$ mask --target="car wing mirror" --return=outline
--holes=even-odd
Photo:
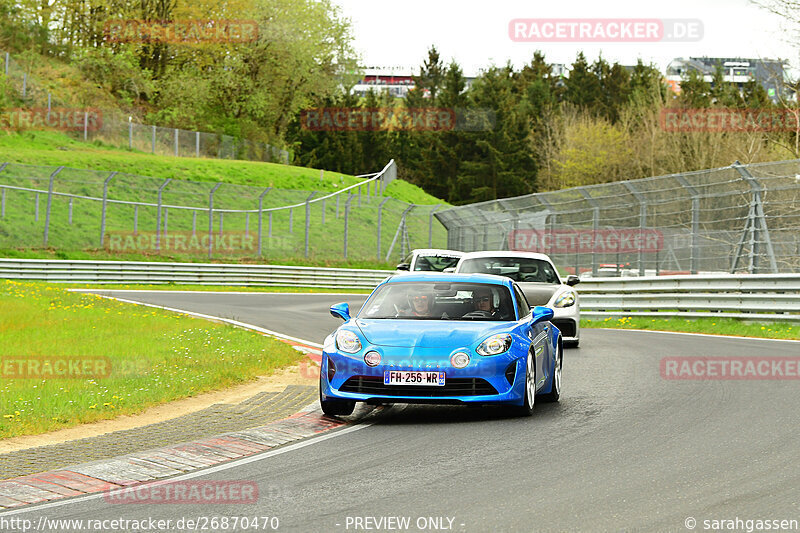
[[[396,266],[396,270],[409,271],[410,269],[410,264],[408,263],[401,263]]]
[[[566,285],[570,286],[574,286],[578,284],[581,281],[579,277],[575,275],[569,275],[566,281]]]
[[[536,306],[532,308],[532,324],[535,324],[539,322],[551,320],[554,316],[554,312],[551,308],[543,306]]]
[[[332,305],[330,308],[331,315],[335,317],[340,318],[345,321],[350,320],[349,304],[344,302]]]

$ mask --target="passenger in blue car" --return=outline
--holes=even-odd
[[[408,297],[410,308],[409,316],[420,317],[430,317],[433,305],[434,295],[433,293],[425,291],[421,291],[419,292],[409,292]]]

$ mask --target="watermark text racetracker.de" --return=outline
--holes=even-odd
[[[56,108],[13,108],[0,110],[0,130],[12,130],[16,131],[29,130],[44,130],[51,129],[63,131],[98,131],[102,126],[102,111],[98,109]]]
[[[703,22],[698,19],[620,18],[516,18],[508,22],[508,33],[511,40],[517,42],[634,42],[642,43],[653,42],[687,42],[700,41],[703,37]]]
[[[0,359],[0,379],[97,379],[114,378],[144,375],[149,369],[149,363],[141,359],[112,358],[105,356],[34,356],[22,355],[18,356],[2,355]]]
[[[245,232],[206,233],[180,232],[175,231],[167,233],[149,232],[108,232],[104,241],[104,247],[111,252],[166,253],[171,252],[193,254],[201,254],[208,253],[210,247],[214,254],[255,253],[257,248],[256,235]]]
[[[212,43],[242,43],[253,42],[257,40],[259,31],[258,23],[253,20],[233,20],[229,19],[209,20],[201,20],[193,19],[168,21],[127,19],[107,22],[104,28],[105,39],[109,42],[120,43],[132,43],[136,42],[151,43],[191,44]]]
[[[669,356],[660,359],[660,370],[662,378],[669,380],[800,380],[800,357],[754,356],[737,357],[733,356]]]
[[[426,131],[431,132],[454,131],[486,131],[494,129],[496,121],[495,112],[490,109],[474,109],[423,107],[412,108],[396,107],[363,108],[357,107],[333,107],[331,108],[311,108],[302,110],[300,114],[300,124],[302,129],[313,131]]]
[[[747,109],[713,108],[683,109],[663,108],[660,113],[659,121],[662,129],[669,132],[795,132],[800,130],[800,118],[796,110],[786,109]]]

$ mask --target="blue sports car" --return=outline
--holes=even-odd
[[[355,317],[351,317],[347,302],[330,307],[331,313],[346,322],[325,339],[320,376],[320,402],[327,415],[347,415],[352,413],[358,400],[373,403],[500,404],[512,406],[522,415],[531,415],[535,401],[558,402],[561,392],[562,345],[561,333],[550,321],[554,311],[546,307],[530,308],[523,293],[514,281],[506,277],[484,274],[424,273],[389,277],[376,287]]]

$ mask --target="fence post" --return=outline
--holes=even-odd
[[[139,205],[135,203],[134,208],[134,235],[138,235],[138,209]]]
[[[690,274],[697,274],[699,259],[699,244],[698,240],[699,232],[699,212],[700,208],[699,204],[700,194],[697,189],[692,186],[683,175],[675,175],[678,181],[689,193],[692,197],[692,240],[690,262]]]
[[[437,210],[441,208],[442,206],[443,205],[439,204],[433,208],[429,214],[429,248],[432,248],[432,234],[433,220],[434,214]]]
[[[84,136],[84,141],[88,141],[88,113],[86,110],[84,113],[84,132],[83,130]]]
[[[643,233],[646,227],[647,221],[647,205],[644,197],[635,187],[630,181],[622,181],[623,185],[634,195],[640,206],[640,247],[638,253],[638,264],[639,276],[645,276],[644,254],[643,247],[644,237]]]
[[[27,73],[23,73],[23,78],[22,97],[24,98],[26,97],[27,87]]]
[[[310,201],[317,193],[317,191],[313,191],[306,199],[305,204],[305,230],[304,253],[304,257],[308,259],[309,253],[309,244],[310,222]]]
[[[69,200],[68,215],[68,224],[72,226],[73,218],[73,199],[71,196]]]
[[[595,237],[599,228],[599,221],[600,207],[598,203],[583,187],[579,187],[578,189],[581,194],[593,208],[593,237]],[[595,245],[593,245],[591,254],[592,258],[592,276],[596,277],[598,272],[598,268]]]
[[[338,219],[339,217],[340,197],[341,196],[337,194],[336,197],[336,218]]]
[[[222,236],[223,234],[224,212],[221,211],[219,215],[219,235]]]
[[[383,207],[391,198],[386,198],[380,203],[378,207],[377,226],[377,258],[379,262],[381,259],[381,247],[382,217],[382,213]]]
[[[104,236],[106,224],[107,209],[108,187],[110,182],[115,176],[119,172],[114,171],[104,180],[103,189],[103,199],[101,211],[100,243],[100,247],[102,248],[104,244]]]
[[[132,121],[130,116],[129,119],[129,150],[132,150]]]
[[[259,210],[258,215],[258,242],[257,251],[259,258],[262,254],[262,235],[263,203],[263,199],[266,194],[273,188],[268,186],[260,195],[258,201],[258,206]],[[271,211],[270,213],[270,236],[271,234]]]
[[[209,196],[209,210],[208,214],[209,222],[209,227],[208,232],[209,242],[208,257],[210,260],[212,256],[213,242],[213,197],[215,192],[223,183],[217,183],[211,190]]]
[[[199,157],[200,145],[200,132],[198,131],[196,131],[196,157],[200,158]]]
[[[178,129],[174,127],[174,153],[175,157],[178,157],[179,153],[178,138]]]
[[[778,273],[774,251],[764,211],[761,193],[763,189],[761,185],[740,162],[736,161],[733,166],[750,187],[752,196],[750,208],[748,216],[732,267],[731,272],[735,271],[739,259],[745,236],[749,229],[751,237],[751,245],[748,269],[749,273],[758,273],[758,257],[759,231],[763,234],[764,242],[772,273]]]
[[[168,178],[162,184],[158,189],[157,198],[157,217],[156,240],[156,250],[160,252],[160,244],[161,222],[161,217],[162,195],[163,189],[169,184],[172,179]]]
[[[347,260],[348,256],[348,229],[349,217],[350,205],[353,195],[348,192],[348,198],[345,204],[344,221],[344,259]]]
[[[2,187],[2,194],[1,192],[2,197],[0,201],[0,218],[5,218],[6,204],[6,188]],[[0,173],[4,170],[8,164],[8,162],[4,162],[0,167]]]
[[[51,212],[54,182],[55,176],[65,167],[60,165],[50,176],[46,212],[45,227],[44,229],[43,246],[47,247],[49,232],[49,225]],[[37,194],[37,203],[36,208],[38,220],[38,192]]]
[[[250,214],[251,213],[247,212],[245,214],[245,236],[248,236],[249,234],[249,220]]]
[[[152,127],[152,153],[155,154],[156,146],[156,127],[154,124]]]
[[[5,72],[5,76],[8,76],[9,67],[10,55],[7,51],[5,54],[5,69],[4,67]]]

